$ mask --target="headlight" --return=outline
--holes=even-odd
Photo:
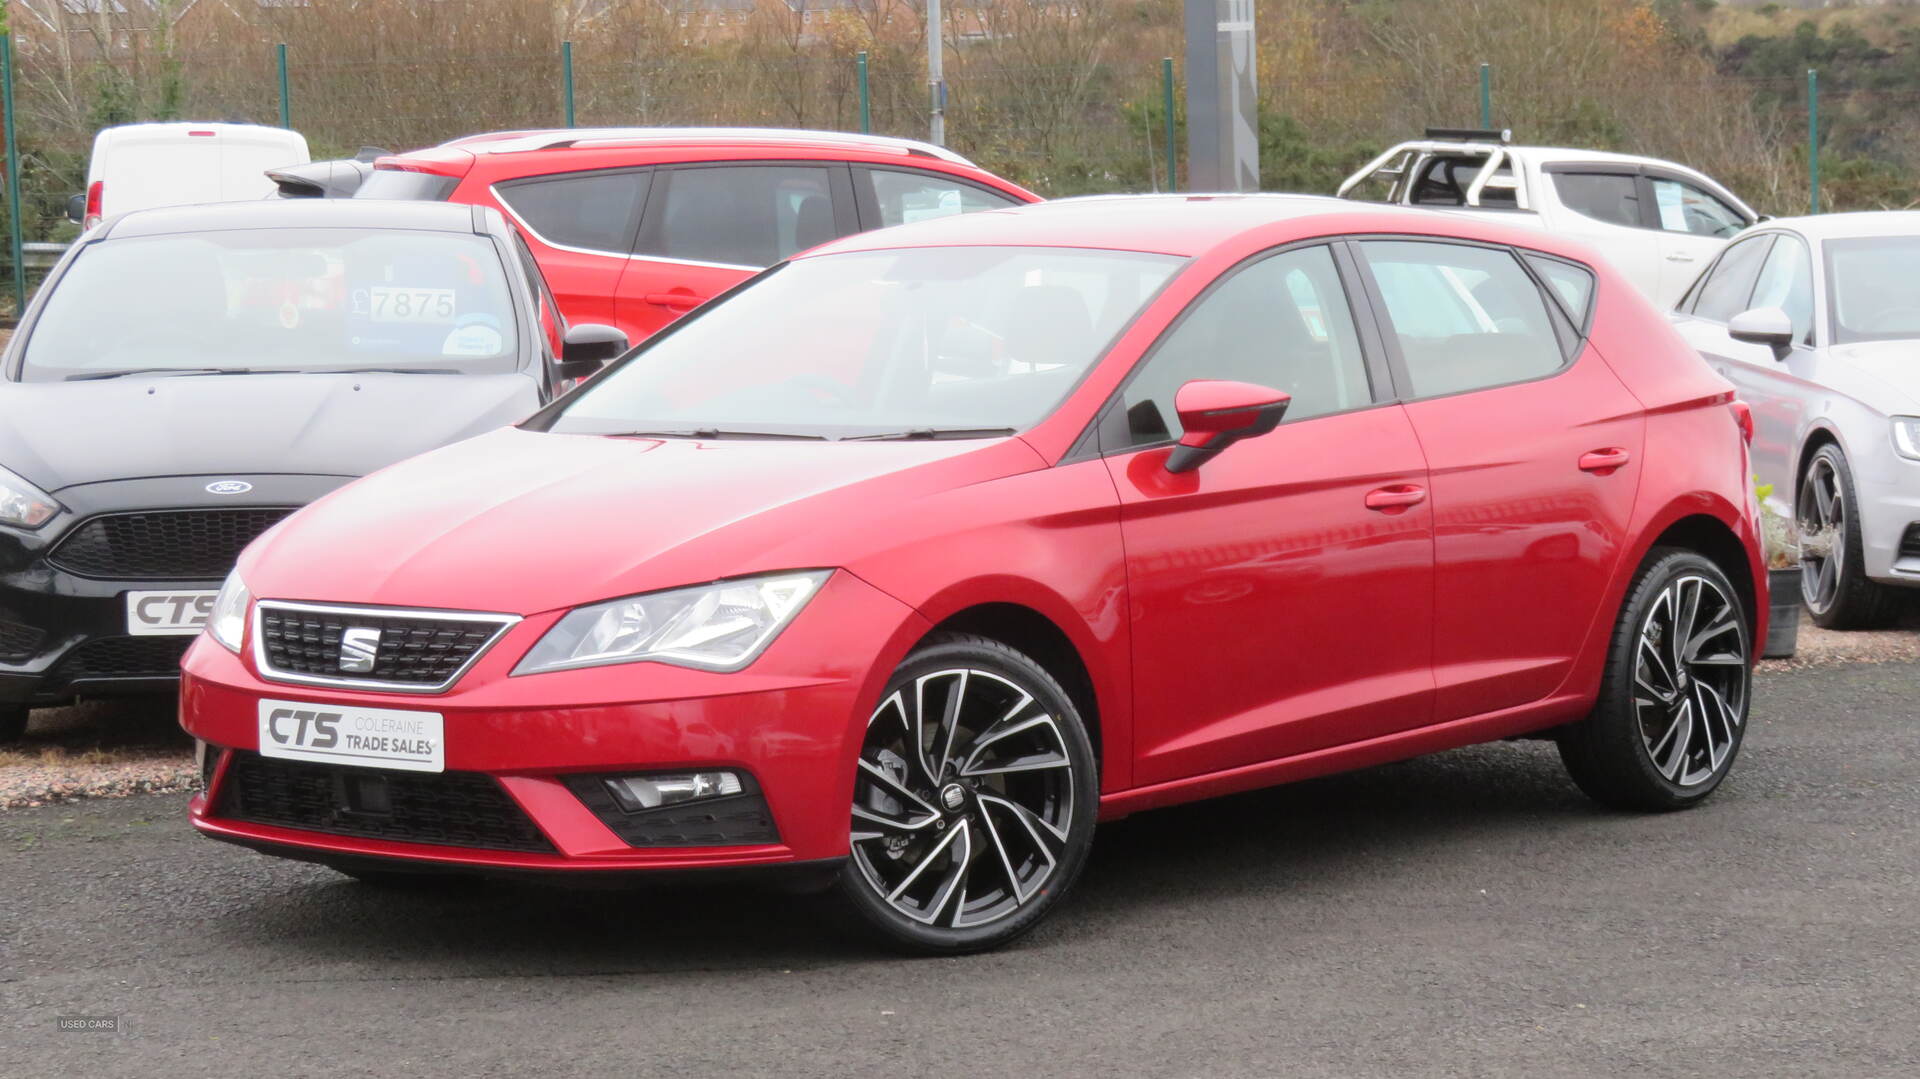
[[[1892,422],[1893,438],[1896,450],[1902,456],[1912,459],[1920,460],[1920,417],[1893,417]]]
[[[229,574],[215,599],[212,611],[206,624],[207,633],[232,652],[240,653],[252,596],[236,570]]]
[[[548,631],[512,672],[517,675],[630,662],[651,661],[712,670],[736,670],[749,664],[793,618],[830,575],[831,571],[812,571],[750,577],[620,599],[572,610]]]
[[[48,494],[11,471],[0,467],[0,524],[35,530],[60,512],[62,507]]]

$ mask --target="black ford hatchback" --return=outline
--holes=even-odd
[[[96,227],[60,262],[27,310],[0,366],[0,742],[21,734],[30,708],[87,696],[167,690],[175,686],[178,659],[204,622],[220,583],[243,547],[290,512],[349,480],[400,459],[519,419],[626,347],[616,330],[563,326],[527,249],[497,211],[467,205],[325,200],[171,208],[131,213]]]

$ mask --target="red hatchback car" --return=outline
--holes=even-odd
[[[205,747],[207,792],[192,801],[191,820],[206,835],[383,879],[443,870],[580,872],[795,867],[820,872],[888,940],[950,953],[992,946],[1027,930],[1065,894],[1084,864],[1097,819],[1515,735],[1554,738],[1577,785],[1606,804],[1661,811],[1700,802],[1723,780],[1740,748],[1766,609],[1741,404],[1636,291],[1582,247],[1494,223],[1301,196],[1103,198],[1052,203],[850,237],[777,267],[520,425],[400,463],[303,509],[248,549],[184,665],[183,724]]]
[[[378,159],[355,198],[449,200],[497,207],[519,224],[567,322],[615,325],[637,343],[707,299],[799,251],[859,231],[1039,201],[1037,195],[981,169],[946,148],[905,139],[830,132],[737,128],[604,128],[501,132],[464,138],[430,149]]]

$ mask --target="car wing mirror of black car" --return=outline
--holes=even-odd
[[[564,336],[561,355],[555,361],[555,372],[561,379],[584,379],[599,371],[605,364],[626,352],[631,347],[627,335],[618,328],[602,324],[584,323],[569,327]]]
[[[84,222],[87,205],[87,195],[83,192],[71,195],[67,201],[66,212],[68,219],[72,222],[78,224]]]
[[[1169,472],[1178,473],[1193,470],[1235,442],[1271,432],[1279,425],[1291,401],[1290,394],[1267,387],[1232,381],[1197,380],[1184,383],[1175,396],[1175,406],[1183,433],[1164,465]]]

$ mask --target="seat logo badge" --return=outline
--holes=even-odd
[[[249,482],[238,480],[224,480],[206,484],[205,490],[210,493],[220,495],[229,495],[245,493],[253,489],[253,485]]]
[[[366,627],[352,627],[344,630],[341,640],[338,664],[340,670],[347,673],[368,673],[374,669],[382,634],[379,629]]]

